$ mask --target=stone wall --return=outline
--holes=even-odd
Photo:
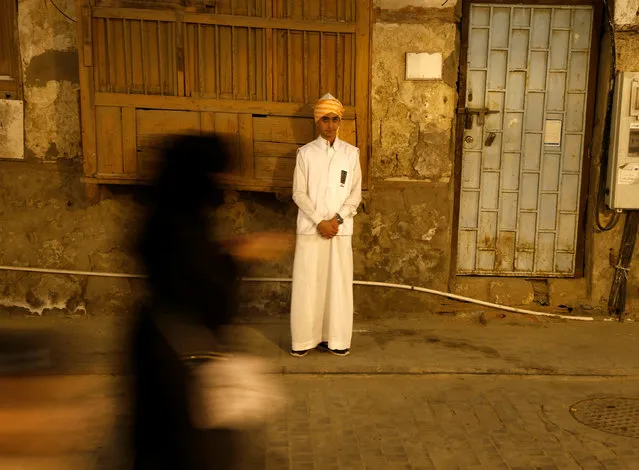
[[[132,273],[141,271],[130,255],[140,211],[134,194],[116,195],[98,205],[87,204],[83,187],[79,179],[81,168],[77,162],[61,159],[55,164],[4,162],[0,165],[0,264],[87,271],[127,272]],[[50,309],[62,310],[71,313],[104,313],[124,311],[143,292],[140,281],[133,280],[0,271],[0,305],[6,307],[18,307],[34,313],[42,313]]]
[[[419,285],[442,290],[448,290],[453,197],[451,180],[454,158],[454,120],[455,116],[459,39],[457,24],[458,9],[454,1],[442,6],[440,1],[384,1],[373,1],[371,96],[372,152],[370,167],[371,188],[367,213],[359,219],[356,243],[357,277],[369,280]],[[407,81],[405,59],[407,52],[440,53],[443,61],[442,80],[422,81]],[[405,292],[359,289],[361,296],[377,296],[391,300],[382,305],[388,310],[395,303],[408,313],[438,309],[440,299],[421,294],[409,295]]]
[[[24,93],[25,162],[0,162],[0,264],[68,269],[91,269],[95,262],[117,246],[122,234],[117,233],[116,227],[103,224],[103,216],[109,209],[89,207],[84,200],[84,192],[79,180],[81,166],[80,141],[78,66],[75,38],[75,24],[57,11],[50,3],[37,0],[19,0],[18,5],[18,32]],[[84,312],[90,300],[95,280],[57,276],[0,271],[0,306],[19,308],[38,313],[54,308],[72,312]],[[74,0],[58,0],[57,5],[71,17],[75,16]]]
[[[592,270],[591,283],[591,293],[593,303],[597,303],[605,309],[607,303],[616,263],[616,258],[620,247],[623,228],[624,216],[622,216],[616,227],[608,232],[598,232],[593,234],[593,240],[590,265]],[[638,3],[634,0],[623,0],[614,3],[616,64],[616,71],[639,72],[639,57],[636,52],[639,48],[639,28]],[[636,245],[629,273],[628,274],[627,291],[627,309],[632,312],[637,312],[639,308],[639,249]],[[600,59],[602,69],[608,71],[612,57],[611,50],[610,38],[608,34],[602,43]],[[601,154],[601,148],[594,144],[593,149],[593,174],[598,176]],[[601,130],[597,126],[602,126],[601,118],[603,110],[598,113],[599,120],[596,124],[596,131]],[[603,101],[603,88],[599,92],[598,100]],[[609,74],[605,74],[603,78],[608,79]]]
[[[384,282],[412,283],[447,289],[451,212],[452,128],[454,115],[458,42],[454,8],[435,9],[411,5],[398,6],[397,2],[379,2],[376,6],[372,48],[374,67],[372,82],[373,152],[371,164],[371,190],[365,197],[364,211],[357,216],[355,243],[355,278]],[[138,272],[131,245],[140,208],[135,199],[143,189],[121,188],[96,205],[89,205],[84,198],[80,179],[77,66],[74,25],[53,10],[29,0],[20,2],[19,23],[25,81],[27,152],[30,158],[50,163],[1,163],[3,221],[0,263],[66,269]],[[4,305],[25,307],[36,313],[54,307],[98,313],[124,312],[142,290],[139,280],[88,278],[1,272]],[[273,194],[229,193],[226,204],[217,214],[225,236],[259,230],[294,231],[296,209],[292,201],[279,201]],[[432,309],[433,298],[400,291],[367,287],[356,288],[356,314],[370,316],[410,314]],[[290,284],[259,283],[243,285],[246,312],[257,315],[279,315],[288,311]],[[404,55],[410,49],[442,53],[445,60],[444,80],[439,82],[405,82],[404,77]],[[280,262],[246,267],[247,275],[291,277],[292,253]],[[58,3],[70,16],[75,16],[72,0]],[[62,157],[70,157],[73,161],[63,164]]]
[[[79,87],[77,50],[76,46],[75,23],[66,18],[49,3],[38,0],[19,0],[18,5],[18,22],[20,49],[24,88],[25,114],[25,156],[30,160],[51,161],[60,158],[74,158],[80,155]],[[71,18],[75,17],[75,0],[57,0],[55,4]]]
[[[590,204],[586,229],[586,272],[583,278],[529,281],[524,279],[451,277],[454,183],[454,134],[459,54],[460,2],[453,0],[375,0],[372,36],[371,106],[372,150],[370,168],[370,189],[365,195],[361,213],[357,216],[354,240],[355,277],[362,280],[413,284],[513,305],[544,304],[595,307],[605,306],[612,276],[611,263],[620,245],[622,223],[612,232],[597,233],[593,227],[594,208]],[[75,26],[49,5],[33,0],[19,0],[20,39],[25,89],[26,162],[0,162],[0,264],[118,272],[140,272],[132,251],[145,188],[112,188],[99,204],[91,205],[86,200],[82,184]],[[133,280],[0,272],[0,305],[40,313],[53,309],[94,314],[126,314],[144,294],[142,281]],[[271,194],[228,192],[225,205],[214,215],[221,224],[221,236],[264,230],[294,231],[296,206]],[[420,314],[440,310],[441,298],[399,290],[360,286],[355,288],[356,316],[370,318]],[[286,315],[290,298],[289,283],[248,283],[243,285],[244,314],[260,317]],[[405,81],[405,54],[409,52],[441,53],[443,61],[442,79],[433,81]],[[617,33],[617,65],[619,70],[639,70],[637,32]],[[598,174],[605,105],[605,80],[600,80],[589,199],[593,201]],[[292,257],[292,252],[278,262],[244,267],[247,275],[291,277]],[[628,295],[631,308],[639,306],[635,258]],[[58,5],[71,16],[75,16],[73,0],[58,0]],[[605,43],[602,47],[602,71],[607,70]]]

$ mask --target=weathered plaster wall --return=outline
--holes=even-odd
[[[614,273],[614,268],[622,239],[624,217],[622,216],[616,227],[608,232],[593,231],[592,281],[591,288],[593,302],[598,303],[605,309],[607,304]],[[639,48],[639,33],[635,31],[625,31],[631,26],[639,26],[639,21],[637,17],[637,3],[632,0],[628,0],[615,3],[615,17],[616,27],[623,30],[615,32],[616,66],[616,71],[639,71],[639,57],[636,52]],[[628,276],[626,308],[635,315],[639,308],[639,250],[636,246]],[[611,59],[610,36],[608,34],[602,44],[601,67],[604,72],[609,72]],[[594,145],[593,150],[593,176],[599,174],[600,161],[602,153],[600,145]],[[596,124],[595,132],[602,132],[603,122],[603,109],[597,113],[599,120]],[[599,92],[599,99],[603,102],[605,84]],[[623,12],[631,12],[630,16],[624,16]],[[601,137],[596,143],[601,143]],[[603,76],[608,79],[609,74]],[[604,216],[604,222],[608,219]]]
[[[373,30],[373,61],[375,65],[372,72],[372,128],[373,152],[371,164],[373,180],[405,179],[448,183],[451,177],[453,149],[452,133],[456,98],[457,65],[457,31],[454,23],[411,24],[376,23]],[[444,65],[444,81],[405,81],[405,52],[442,53]]]
[[[24,88],[25,114],[24,118],[26,162],[0,162],[0,264],[81,270],[99,270],[121,272],[136,272],[135,260],[130,255],[130,240],[139,211],[132,194],[112,198],[94,206],[87,204],[81,183],[78,61],[76,49],[76,26],[49,3],[38,0],[19,0],[18,5],[18,29]],[[0,306],[22,308],[38,314],[53,308],[70,312],[111,312],[124,310],[142,293],[139,281],[36,274],[1,271],[0,276]],[[57,0],[56,4],[71,17],[75,18],[75,2],[71,0]]]
[[[357,216],[354,240],[356,279],[421,285],[512,305],[542,304],[598,307],[606,304],[612,274],[610,255],[615,256],[621,237],[621,225],[609,233],[594,232],[592,204],[586,224],[587,265],[585,278],[540,280],[450,277],[453,192],[454,134],[458,64],[460,4],[450,0],[375,0],[372,39],[371,113],[372,142],[370,191],[365,196],[364,211]],[[139,272],[131,247],[139,218],[144,189],[116,188],[97,205],[88,205],[80,181],[80,146],[77,66],[74,26],[52,8],[33,0],[20,0],[20,39],[25,83],[27,163],[0,162],[0,263],[86,270]],[[0,272],[0,303],[5,306],[22,307],[38,313],[51,308],[90,313],[127,313],[144,294],[141,281]],[[221,220],[222,236],[264,230],[294,231],[296,209],[292,201],[279,201],[274,195],[228,192],[226,204],[214,216]],[[428,295],[368,287],[355,287],[356,315],[370,318],[421,314],[438,310],[442,299]],[[244,314],[262,317],[287,314],[290,298],[290,284],[243,284]],[[405,81],[405,52],[442,53],[444,78],[439,81]],[[618,70],[639,70],[637,32],[617,33]],[[246,267],[247,275],[290,277],[293,256],[291,252],[279,262]],[[603,106],[600,99],[593,145],[590,200],[594,199],[601,148]],[[628,298],[631,308],[639,308],[636,267],[639,259],[634,259]],[[74,17],[72,0],[60,1],[58,5]]]
[[[454,7],[424,2],[379,2],[376,7],[371,56],[375,65],[372,80],[373,143],[371,165],[371,189],[366,196],[365,212],[358,215],[354,240],[355,278],[386,282],[404,282],[446,289],[449,266],[453,112],[455,105],[457,32]],[[2,164],[0,170],[5,185],[0,197],[3,236],[0,251],[0,263],[74,269],[136,272],[138,268],[132,255],[131,242],[140,208],[135,198],[139,190],[122,187],[94,207],[87,204],[81,190],[79,164]],[[21,1],[20,34],[27,98],[26,145],[30,156],[49,161],[79,155],[79,134],[77,92],[77,56],[74,51],[74,28],[64,18],[33,0]],[[115,279],[60,277],[34,274],[0,273],[5,305],[24,306],[35,312],[54,306],[69,310],[86,308],[90,313],[123,312],[142,294],[141,282]],[[296,208],[291,201],[278,201],[273,194],[230,193],[224,206],[217,213],[225,235],[263,230],[294,231]],[[372,317],[426,312],[439,302],[428,296],[368,287],[356,288],[356,315]],[[290,284],[244,284],[245,312],[262,316],[285,314],[289,308]],[[404,77],[404,53],[412,51],[441,52],[444,58],[444,80],[436,82],[405,82]],[[258,276],[291,276],[292,253],[278,262],[247,267],[247,274]],[[68,14],[75,15],[71,0],[59,4]]]
[[[79,85],[75,30],[76,24],[67,19],[48,2],[40,0],[19,0],[18,7],[19,38],[24,86],[25,116],[25,154],[26,158],[49,161],[61,158],[77,158],[80,154]],[[73,19],[75,16],[75,0],[57,0],[56,4]]]
[[[432,1],[383,1],[373,2],[371,102],[372,150],[370,165],[371,190],[366,214],[359,216],[356,245],[356,271],[363,279],[411,284],[447,290],[450,256],[450,234],[452,207],[452,172],[454,157],[454,124],[459,41],[457,25],[458,7],[455,1],[445,3]],[[441,299],[421,294],[409,295],[405,292],[358,289],[357,293],[371,302],[377,302],[380,310],[412,313],[437,310]],[[443,61],[442,80],[426,81],[406,81],[406,52],[441,53]]]
[[[0,167],[0,264],[89,271],[128,272],[140,272],[135,260],[129,255],[140,213],[134,194],[119,195],[95,205],[88,205],[79,177],[81,169],[79,163],[61,159],[57,164],[45,164],[33,162],[1,162]],[[135,280],[90,278],[83,276],[66,276],[0,271],[0,307],[21,307],[35,313],[41,313],[47,309],[60,309],[70,313],[90,311],[95,313],[123,311],[142,294],[141,283]]]
[[[638,16],[639,10],[639,0],[618,0],[612,2],[614,22],[617,28],[624,29],[631,29],[639,26],[639,20]]]

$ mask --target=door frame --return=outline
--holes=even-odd
[[[464,126],[464,120],[456,113],[455,136],[455,152],[453,178],[453,203],[451,245],[451,258],[449,279],[453,280],[459,277],[479,276],[484,277],[543,278],[579,278],[584,276],[585,268],[585,247],[588,191],[590,186],[590,153],[592,146],[597,84],[598,63],[601,39],[601,30],[603,15],[603,0],[533,0],[526,2],[515,0],[462,0],[462,14],[460,28],[460,56],[458,80],[458,98],[456,110],[466,108],[468,44],[470,28],[470,4],[486,4],[510,6],[514,5],[557,6],[593,6],[593,19],[589,68],[584,142],[582,148],[582,176],[578,206],[577,239],[575,251],[575,272],[570,275],[552,275],[538,276],[522,273],[522,276],[506,273],[497,275],[492,273],[484,275],[480,274],[460,275],[457,270],[458,248],[458,237],[460,206]]]

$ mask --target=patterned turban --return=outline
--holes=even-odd
[[[314,107],[314,119],[316,123],[323,117],[331,113],[335,114],[341,119],[343,115],[344,111],[344,107],[339,100],[329,93],[328,93],[318,100]]]

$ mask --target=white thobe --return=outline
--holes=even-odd
[[[313,348],[325,340],[331,349],[341,350],[350,348],[353,322],[353,267],[352,246],[353,220],[361,199],[361,170],[359,158],[359,149],[339,139],[335,140],[333,145],[320,137],[298,150],[293,187],[293,199],[298,206],[297,235],[293,275],[291,314],[292,350],[305,350]],[[343,219],[336,236],[328,241],[318,234],[317,226],[321,221],[332,219],[338,212]]]

